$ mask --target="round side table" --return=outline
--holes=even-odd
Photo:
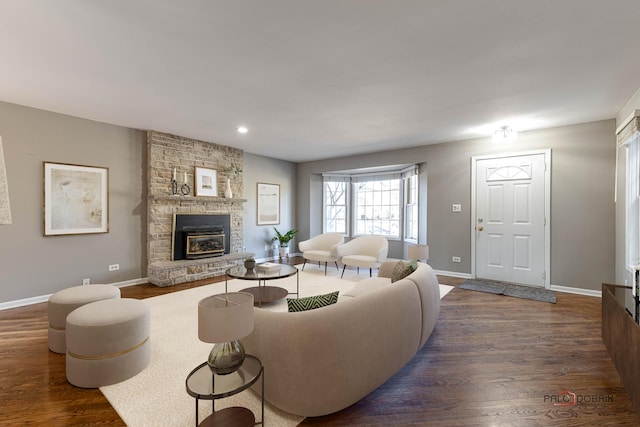
[[[206,362],[199,365],[188,374],[186,381],[186,390],[189,395],[195,398],[195,423],[196,427],[227,425],[237,427],[243,426],[264,425],[264,369],[259,359],[252,355],[246,355],[244,362],[238,370],[230,374],[220,375],[213,373]],[[261,406],[261,420],[256,422],[253,412],[246,408],[238,407],[231,407],[215,412],[215,400],[235,395],[247,389],[257,382],[262,377]],[[202,422],[198,422],[199,417],[198,408],[199,400],[212,400],[212,414],[205,418]]]

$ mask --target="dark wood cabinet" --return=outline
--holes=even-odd
[[[640,325],[635,321],[633,313],[627,308],[631,295],[631,288],[626,286],[602,284],[602,339],[612,359],[620,377],[634,405],[636,411],[640,412]]]

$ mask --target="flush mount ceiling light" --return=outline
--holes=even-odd
[[[244,134],[248,133],[248,128],[244,126],[241,126],[237,127],[237,132],[241,134]]]
[[[502,126],[494,132],[493,137],[493,141],[498,142],[510,142],[514,141],[517,137],[517,133],[509,126]]]

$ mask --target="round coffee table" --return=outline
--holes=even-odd
[[[288,295],[296,295],[296,299],[299,294],[299,272],[296,267],[286,264],[279,264],[279,268],[268,271],[262,271],[257,267],[251,270],[247,270],[244,266],[239,265],[225,270],[225,292],[227,292],[227,284],[228,278],[233,278],[243,280],[253,280],[258,282],[258,286],[248,287],[240,291],[250,293],[254,296],[254,305],[261,306],[278,300],[284,298]],[[274,286],[266,286],[266,280],[272,280],[281,279],[296,275],[296,293],[289,292],[285,288]]]

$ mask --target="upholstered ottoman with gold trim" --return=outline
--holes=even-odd
[[[66,323],[66,375],[69,382],[76,386],[86,388],[95,388],[121,382],[141,372],[150,362],[150,309],[146,302],[135,299],[123,298],[98,301],[80,307],[69,314]]]
[[[48,301],[48,318],[49,322],[48,337],[49,349],[54,352],[63,354],[66,353],[66,339],[65,328],[67,315],[77,308],[86,304],[100,300],[120,298],[121,294],[120,289],[112,285],[98,284],[93,285],[78,286],[67,288],[57,292],[50,297]]]

